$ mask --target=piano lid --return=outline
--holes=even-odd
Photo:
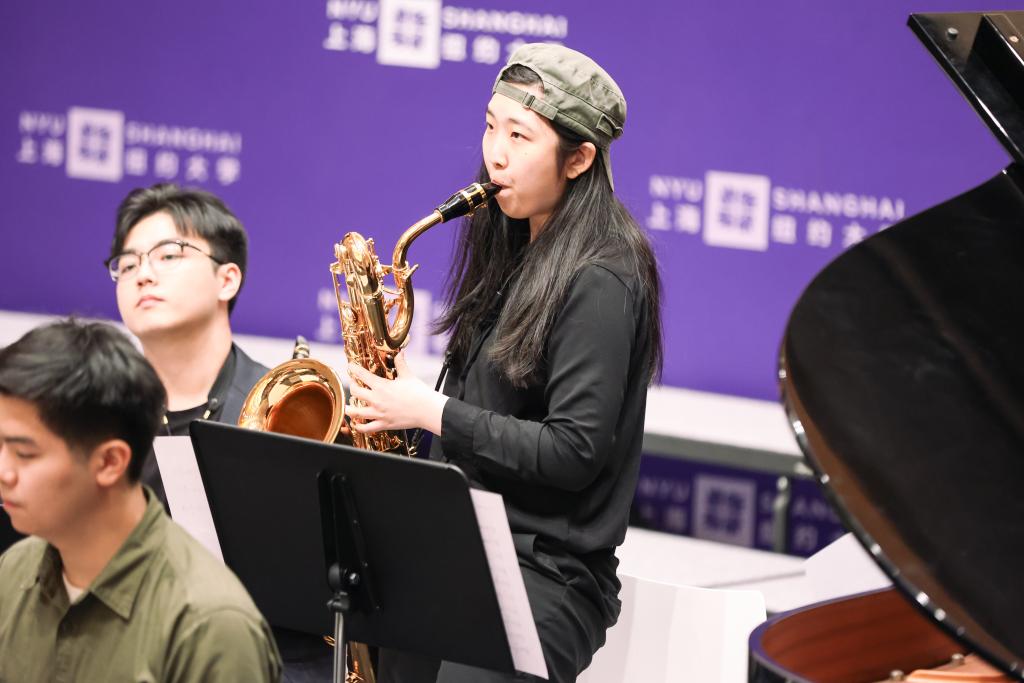
[[[997,47],[985,40],[1011,36],[1001,29],[1013,24],[1024,25],[1024,11],[998,14],[914,15],[911,24],[1018,161],[985,184],[896,225],[844,252],[813,280],[794,308],[782,343],[780,369],[782,399],[801,446],[840,515],[903,593],[948,632],[1006,672],[1024,681],[1024,447],[1024,101],[1024,88],[1008,89],[1024,72],[1024,63],[978,56]]]
[[[987,13],[912,14],[908,24],[937,60],[1016,162],[1024,164],[1024,10]]]

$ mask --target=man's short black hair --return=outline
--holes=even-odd
[[[108,324],[82,322],[72,319],[36,327],[0,352],[0,394],[27,401],[35,406],[44,425],[74,450],[89,451],[104,440],[122,438],[131,447],[131,459],[127,471],[127,479],[134,483],[138,480],[163,416],[166,397],[165,389],[153,368],[126,336]]]
[[[182,188],[172,183],[160,183],[147,188],[137,188],[131,191],[117,209],[116,227],[110,253],[111,258],[121,253],[131,229],[144,218],[163,211],[171,217],[179,233],[185,236],[195,235],[204,239],[209,243],[213,257],[223,263],[235,263],[241,271],[243,285],[247,266],[247,235],[240,221],[217,196],[205,191],[193,188]],[[239,296],[237,292],[229,303],[229,314],[233,309]]]

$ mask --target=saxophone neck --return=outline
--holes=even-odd
[[[406,258],[409,245],[426,230],[439,223],[443,223],[462,216],[471,214],[499,192],[501,188],[493,183],[475,183],[455,193],[439,206],[430,214],[406,230],[399,239],[394,249],[392,263],[396,270],[405,268],[407,264]]]
[[[404,345],[410,331],[414,307],[414,295],[411,284],[411,277],[417,266],[409,266],[407,259],[408,250],[413,241],[433,226],[443,221],[439,211],[434,211],[407,229],[401,236],[395,246],[393,253],[391,271],[399,298],[398,310],[393,324],[389,327],[385,324],[386,329],[383,335],[388,347],[395,352]]]
[[[350,301],[359,300],[361,308],[361,317],[365,322],[375,347],[387,354],[394,354],[404,346],[410,330],[414,309],[414,294],[410,279],[417,266],[408,265],[407,255],[411,243],[433,226],[470,213],[484,204],[501,189],[497,185],[475,183],[453,195],[435,210],[405,230],[394,246],[391,267],[378,264],[372,248],[372,241],[350,232],[336,248],[336,272],[347,271],[349,267],[357,268],[362,275],[358,278],[360,290],[357,296],[350,295]],[[384,292],[380,284],[381,279],[388,271],[394,279],[397,298],[391,302],[384,302]],[[389,314],[394,309],[394,322],[389,324]],[[346,276],[346,286],[350,286]]]
[[[393,273],[397,273],[404,271],[408,268],[407,259],[407,253],[412,242],[432,227],[443,221],[442,215],[436,210],[411,226],[400,236],[394,248],[392,260]]]

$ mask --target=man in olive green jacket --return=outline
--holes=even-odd
[[[0,352],[0,497],[15,529],[31,536],[11,547],[0,559],[0,681],[278,681],[281,661],[268,627],[238,579],[168,517],[153,492],[139,483],[139,475],[161,418],[166,395],[154,370],[123,335],[107,325],[68,321],[37,328]]]

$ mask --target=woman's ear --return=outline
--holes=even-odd
[[[574,179],[588,170],[592,165],[597,152],[596,147],[592,142],[583,142],[569,157],[566,164],[565,174],[568,179]]]

